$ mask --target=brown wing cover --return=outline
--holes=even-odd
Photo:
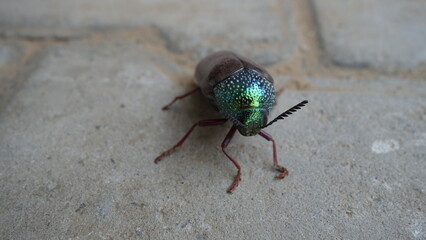
[[[243,68],[253,69],[263,74],[267,80],[273,83],[273,78],[261,67],[249,59],[229,51],[220,51],[212,54],[206,57],[199,62],[196,68],[195,73],[195,78],[197,83],[201,89],[202,93],[209,98],[213,98],[213,87],[218,83],[230,76],[236,71]]]

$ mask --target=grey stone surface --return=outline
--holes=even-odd
[[[167,41],[169,49],[176,52],[191,52],[194,59],[199,59],[209,52],[221,49],[229,49],[249,53],[250,57],[256,58],[261,64],[271,64],[283,60],[289,60],[296,44],[296,38],[292,5],[290,0],[279,1],[269,0],[260,2],[253,0],[225,1],[204,2],[195,0],[184,1],[170,0],[161,2],[146,0],[141,1],[133,0],[124,2],[119,0],[108,1],[98,0],[87,1],[83,0],[59,2],[52,0],[8,0],[0,2],[0,27],[7,29],[26,28],[23,35],[40,37],[40,31],[31,31],[31,28],[47,28],[42,31],[46,34],[57,36],[73,37],[73,32],[77,36],[83,35],[82,29],[138,28],[150,26],[158,29]]]
[[[426,40],[426,1],[392,0],[351,0],[347,1],[333,0],[313,0],[320,29],[320,34],[327,52],[335,63],[339,65],[358,68],[370,67],[386,71],[395,71],[401,69],[412,68],[426,64],[426,51],[424,47]]]
[[[19,89],[20,83],[24,81],[25,77],[25,70],[29,69],[36,64],[32,63],[28,63],[29,56],[33,55],[34,53],[33,49],[28,48],[28,45],[15,41],[4,41],[0,40],[0,111],[8,102],[15,92]]]
[[[8,45],[2,44],[0,46],[0,68],[5,67],[8,63],[12,62],[16,54],[15,52],[16,52],[14,48]]]
[[[236,170],[218,148],[230,126],[209,127],[196,130],[182,148],[156,165],[152,161],[157,155],[175,143],[195,121],[216,116],[198,94],[180,102],[168,111],[160,111],[161,106],[187,89],[175,85],[170,77],[162,72],[161,66],[173,63],[151,61],[155,54],[146,46],[129,41],[109,39],[98,41],[78,41],[46,48],[39,66],[0,115],[0,235],[5,239],[332,239],[424,239],[426,226],[426,175],[426,113],[426,82],[391,78],[363,80],[353,79],[311,78],[311,87],[303,91],[287,91],[279,97],[279,103],[271,114],[275,115],[304,99],[310,99],[309,105],[293,116],[266,129],[276,138],[280,162],[290,170],[290,175],[283,180],[274,180],[275,171],[272,166],[272,145],[261,138],[236,136],[229,146],[229,153],[242,164],[242,182],[233,195],[224,192],[231,182]],[[282,85],[286,76],[276,75],[276,83]]]

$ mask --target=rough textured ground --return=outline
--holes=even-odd
[[[374,67],[386,71],[394,71],[401,68],[416,67],[425,63],[426,59],[426,51],[422,46],[426,39],[426,28],[423,23],[426,22],[426,1],[382,0],[373,1],[365,0],[351,0],[347,1],[331,0],[314,0],[319,25],[321,29],[321,36],[325,47],[330,54],[334,62],[339,65],[355,67]]]
[[[202,3],[190,0],[184,4],[177,1],[130,1],[124,5],[119,1],[77,1],[60,3],[48,0],[28,1],[6,1],[0,4],[0,239],[373,239],[426,239],[426,74],[424,46],[426,35],[424,27],[425,5],[420,1],[397,0],[376,2],[319,0],[287,1],[214,1]],[[272,166],[272,145],[261,138],[236,136],[227,150],[242,166],[242,183],[232,195],[225,193],[237,171],[218,148],[231,125],[197,129],[182,148],[156,165],[152,162],[156,156],[174,144],[196,120],[219,117],[198,94],[176,104],[167,112],[160,108],[174,97],[192,88],[194,66],[204,55],[219,49],[235,50],[266,66],[275,79],[277,88],[286,87],[271,115],[276,115],[304,99],[310,100],[309,106],[266,130],[276,139],[280,162],[289,169],[290,175],[283,180],[274,180],[275,171]]]

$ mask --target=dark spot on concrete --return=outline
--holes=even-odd
[[[117,162],[112,158],[110,159],[113,164],[115,164]]]
[[[120,108],[125,108],[125,105],[124,104],[120,104]]]
[[[346,212],[345,212],[348,217],[352,217],[353,213],[351,210],[346,210]]]
[[[75,212],[78,213],[82,211],[86,206],[86,205],[87,204],[83,203],[79,206],[80,207],[76,209]]]
[[[185,228],[187,225],[192,223],[192,222],[189,218],[185,223],[181,225],[181,228]]]
[[[102,127],[99,125],[95,126],[96,129],[98,130]]]
[[[142,210],[145,205],[144,203],[131,202],[131,205],[136,207],[138,209]]]

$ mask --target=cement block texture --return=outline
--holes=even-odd
[[[426,1],[394,0],[378,0],[374,1],[364,0],[351,0],[347,1],[331,0],[312,0],[317,17],[320,33],[325,49],[335,63],[342,66],[361,68],[369,67],[387,71],[392,71],[417,67],[426,64],[426,51],[424,47],[426,40]]]
[[[171,0],[164,1],[140,0],[123,1],[117,0],[108,1],[98,0],[87,1],[83,0],[59,2],[52,0],[20,0],[16,1],[0,1],[0,26],[6,29],[26,28],[26,35],[39,36],[39,31],[33,31],[32,28],[49,28],[43,30],[44,34],[72,37],[72,29],[78,37],[82,34],[82,29],[90,29],[94,30],[115,28],[120,29],[127,28],[156,27],[168,41],[168,47],[175,52],[191,52],[194,59],[198,59],[215,50],[227,49],[249,53],[250,57],[256,58],[261,64],[272,64],[282,60],[289,60],[295,45],[296,40],[293,11],[290,0],[278,1],[269,0],[260,2],[255,0],[243,1],[216,1],[206,2],[194,0],[185,1]]]

